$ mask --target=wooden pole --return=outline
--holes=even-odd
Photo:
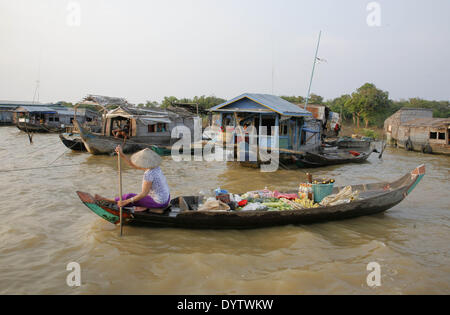
[[[119,153],[118,156],[118,164],[119,182],[119,199],[122,203],[122,181],[121,162],[121,157]],[[122,236],[123,228],[122,215],[123,209],[124,208],[120,207],[120,236]]]

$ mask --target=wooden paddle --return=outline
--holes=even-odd
[[[121,158],[120,154],[121,153],[117,154],[118,158],[118,164],[119,182],[119,199],[121,203],[122,201],[122,181],[121,162]],[[123,207],[121,205],[120,210],[120,235],[121,237],[123,232],[122,215],[123,211]]]
[[[384,140],[382,143],[382,146],[381,151],[379,155],[379,159],[381,159],[386,148],[387,144]]]

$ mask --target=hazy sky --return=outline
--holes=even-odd
[[[272,93],[272,66],[274,70],[273,91],[275,95],[306,95],[319,31],[323,32],[319,55],[329,62],[317,65],[312,91],[328,99],[352,92],[366,82],[372,82],[396,99],[414,97],[444,100],[450,100],[450,0],[419,1],[403,0],[377,1],[381,9],[381,26],[368,26],[367,16],[375,11],[367,11],[368,0],[320,0],[312,1],[290,0],[153,0],[0,0],[0,100],[32,100],[38,76],[40,80],[40,101],[79,100],[89,93],[123,97],[134,103],[150,100],[160,101],[164,96],[191,97],[195,95],[214,95],[225,98],[231,98],[245,92],[260,93]],[[77,3],[81,8],[77,27]]]

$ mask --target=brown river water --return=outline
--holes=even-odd
[[[213,231],[124,227],[124,236],[120,239],[118,229],[94,214],[80,202],[74,191],[80,190],[110,196],[118,193],[117,161],[115,157],[72,152],[63,145],[56,134],[33,136],[34,144],[30,146],[26,135],[14,127],[0,127],[0,188],[2,199],[0,206],[0,294],[329,294],[450,294],[450,207],[449,184],[450,157],[424,154],[388,148],[380,161],[375,153],[365,164],[353,164],[310,170],[314,175],[334,176],[338,185],[394,180],[422,163],[426,164],[427,174],[411,195],[400,204],[383,214],[342,221],[304,226],[290,226],[253,230]],[[172,196],[196,194],[203,189],[221,187],[237,193],[266,187],[283,191],[295,189],[306,178],[302,171],[282,170],[275,173],[262,173],[257,170],[220,162],[175,162],[165,156],[162,168],[169,182]],[[142,172],[125,168],[123,176],[124,193],[140,191]],[[75,261],[81,265],[81,287],[68,287],[66,265]],[[366,268],[371,261],[381,265],[381,286],[371,289],[365,281],[369,273]],[[2,171],[46,166],[51,163],[70,166],[8,172]]]

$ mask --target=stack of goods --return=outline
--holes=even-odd
[[[223,190],[219,188],[215,190],[216,199],[224,203],[229,204],[230,202],[230,196],[227,190]]]
[[[271,191],[266,188],[266,189],[259,191],[253,191],[240,195],[236,195],[230,194],[230,201],[229,205],[231,210],[240,211],[274,211],[295,210],[299,210],[309,208],[316,208],[320,206],[312,200],[304,196],[302,197],[295,193],[281,193],[277,191]]]
[[[299,190],[298,194],[300,199],[308,199],[312,200],[313,198],[313,191],[312,184],[308,183],[301,183],[299,186]]]
[[[277,191],[272,191],[266,188],[259,191],[251,191],[241,195],[233,194],[219,188],[215,190],[215,197],[206,199],[202,195],[199,201],[199,210],[214,211],[274,211],[297,210],[316,208],[323,206],[333,206],[338,204],[347,203],[358,199],[359,195],[357,191],[352,191],[350,185],[333,196],[334,179],[317,179],[310,183],[300,183],[298,193],[281,193]]]
[[[351,186],[347,186],[336,194],[330,195],[324,198],[320,203],[323,206],[332,206],[349,203],[351,202],[359,199],[359,193],[357,190],[353,191]]]

